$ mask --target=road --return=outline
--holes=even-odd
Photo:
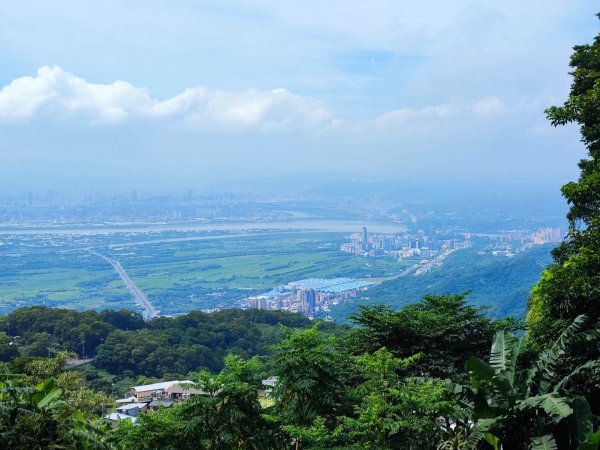
[[[385,282],[394,280],[408,275],[415,272],[422,265],[418,263],[413,265],[412,265],[400,273],[393,275],[385,277],[377,278],[362,278],[361,281],[369,281],[378,284]]]
[[[109,263],[118,274],[130,292],[141,305],[145,311],[143,315],[146,320],[148,320],[159,316],[159,312],[155,309],[146,296],[137,286],[122,267],[121,263],[97,252],[90,250],[90,253],[99,257]]]
[[[432,260],[424,264],[420,263],[413,264],[400,273],[393,275],[385,277],[377,278],[365,278],[360,280],[373,282],[377,284],[398,279],[398,278],[407,276],[411,274],[418,276],[428,272],[435,266],[441,265],[444,259],[456,250],[447,250]]]

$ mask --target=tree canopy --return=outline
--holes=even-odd
[[[570,225],[568,239],[553,252],[554,263],[546,270],[531,296],[528,317],[529,334],[533,344],[540,348],[557,336],[566,325],[580,314],[588,315],[592,323],[600,317],[600,109],[600,33],[591,44],[575,46],[570,65],[573,69],[570,73],[573,78],[569,97],[563,105],[546,109],[548,118],[554,126],[576,123],[580,126],[581,140],[588,150],[588,157],[580,161],[579,166],[581,170],[578,181],[567,183],[561,190],[570,207],[567,217]]]
[[[587,328],[597,327],[600,319],[600,33],[591,44],[575,46],[570,63],[573,80],[569,96],[563,105],[546,109],[547,117],[554,126],[575,123],[579,125],[582,143],[586,146],[588,156],[579,163],[580,173],[579,180],[563,185],[562,192],[570,207],[568,214],[569,228],[567,239],[553,251],[553,263],[543,273],[540,281],[532,290],[527,318],[528,336],[534,349],[540,351],[547,347],[577,316],[584,314],[589,317]],[[600,357],[600,346],[597,340],[594,344],[586,343],[574,348],[561,371],[567,373],[582,362]],[[591,397],[592,408],[596,413],[600,413],[600,373],[596,372],[581,382],[579,390],[588,392]]]

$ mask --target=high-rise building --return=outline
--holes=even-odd
[[[363,231],[363,240],[362,245],[363,243],[363,250],[366,251],[368,250],[368,236],[367,227],[362,227]]]
[[[315,309],[316,303],[316,291],[312,289],[303,289],[297,291],[297,299],[300,303],[300,307],[302,312],[309,315],[313,314]]]

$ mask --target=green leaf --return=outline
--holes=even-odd
[[[588,436],[586,441],[580,444],[577,450],[597,450],[599,446],[600,442],[600,428],[598,428],[595,433],[590,433]]]
[[[557,446],[554,438],[550,435],[544,435],[544,436],[532,438],[530,448],[532,450],[556,450]]]
[[[528,372],[527,381],[527,394],[531,393],[535,380],[538,380],[539,386],[538,393],[544,393],[549,385],[550,381],[554,376],[554,369],[560,359],[565,353],[568,347],[577,340],[579,331],[588,318],[584,315],[579,315],[574,319],[572,323],[568,325],[550,348],[541,353],[533,368]]]
[[[530,408],[541,408],[549,415],[558,420],[560,420],[569,416],[573,413],[573,409],[569,405],[564,397],[558,397],[552,394],[543,394],[545,395],[531,397],[520,402],[517,409],[523,410]]]
[[[495,375],[495,372],[491,365],[487,363],[479,358],[475,357],[470,357],[467,361],[465,365],[465,369],[471,376],[472,384],[477,387],[483,381],[492,381]]]
[[[512,351],[511,359],[507,368],[506,373],[507,378],[512,386],[514,385],[515,377],[517,370],[518,357],[526,351],[527,347],[527,341],[526,337],[521,337],[523,338],[518,339],[515,346],[513,353]]]
[[[464,388],[463,386],[450,380],[445,380],[444,382],[444,386],[447,392],[451,394],[458,394],[463,392]]]
[[[475,450],[480,441],[484,439],[486,435],[493,436],[490,432],[491,428],[496,425],[496,419],[479,419],[470,430],[470,434],[467,441],[465,446],[465,450]]]
[[[565,377],[559,382],[555,385],[554,390],[556,392],[560,392],[563,388],[566,385],[574,378],[578,376],[583,372],[588,371],[600,370],[600,360],[592,360],[585,363],[578,367]]]
[[[55,380],[51,378],[42,382],[36,386],[36,390],[38,391],[45,392],[49,392],[53,390],[56,386]]]
[[[511,333],[505,330],[497,332],[494,338],[491,350],[490,360],[490,364],[494,369],[498,373],[506,371],[511,363],[512,357],[515,352],[517,340]]]
[[[500,439],[490,433],[484,433],[484,438],[486,442],[492,446],[494,450],[499,450],[500,446]]]
[[[592,414],[588,401],[582,396],[574,396],[571,406],[573,409],[573,414],[569,416],[568,421],[572,444],[577,445],[586,441],[588,436],[593,430]]]
[[[62,394],[62,390],[58,388],[53,388],[49,393],[39,400],[38,399],[37,404],[38,408],[42,409],[50,405]]]

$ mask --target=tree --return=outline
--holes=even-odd
[[[102,426],[86,418],[81,411],[73,409],[66,393],[50,378],[34,386],[27,385],[22,383],[4,368],[0,385],[0,448],[31,450],[53,448],[88,448],[101,449],[106,447],[104,442],[105,432]]]
[[[302,427],[310,428],[317,418],[322,418],[332,427],[337,416],[341,415],[345,391],[345,380],[348,371],[346,354],[340,352],[334,337],[320,333],[316,325],[307,330],[293,331],[284,328],[287,337],[273,347],[272,365],[279,380],[274,392],[276,402],[275,409],[285,429],[298,431]]]
[[[427,295],[420,301],[396,312],[383,305],[368,307],[362,306],[359,313],[351,316],[351,320],[363,327],[355,332],[353,347],[356,354],[372,353],[383,346],[399,358],[406,358],[416,354],[422,354],[423,358],[408,367],[411,373],[418,376],[453,377],[461,373],[465,361],[472,355],[484,356],[496,331],[509,322],[495,322],[483,315],[482,310],[466,304],[467,293],[458,295],[445,294],[440,296]]]
[[[0,362],[8,362],[19,355],[18,347],[15,339],[9,336],[4,332],[0,332]]]
[[[476,357],[469,358],[465,367],[470,377],[470,386],[466,387],[448,382],[449,390],[463,400],[471,412],[459,428],[468,439],[463,440],[466,448],[477,448],[510,450],[576,449],[587,442],[593,442],[593,418],[589,403],[583,395],[571,391],[568,386],[579,373],[592,373],[600,368],[600,361],[590,360],[563,377],[555,371],[574,343],[597,339],[599,332],[580,332],[586,319],[581,315],[561,333],[558,339],[531,364],[523,369],[519,368],[527,347],[526,338],[517,338],[508,331],[500,331],[495,335],[488,363]]]
[[[600,318],[600,100],[600,33],[591,44],[575,46],[570,63],[573,69],[570,73],[573,78],[569,97],[563,106],[546,109],[547,116],[554,126],[576,123],[580,125],[581,139],[588,151],[588,157],[580,161],[579,166],[581,170],[578,181],[568,183],[562,187],[562,193],[570,207],[568,214],[569,228],[567,239],[553,251],[553,263],[544,272],[540,280],[531,293],[527,318],[528,336],[534,350],[540,351],[553,341],[574,318],[581,314],[589,316],[588,324],[596,324]],[[576,346],[559,370],[565,375],[586,360],[600,358],[600,345]],[[592,409],[596,414],[600,414],[600,370],[581,381],[580,390],[590,393]]]
[[[447,401],[442,380],[407,378],[401,377],[398,373],[418,360],[418,356],[400,360],[396,358],[386,349],[382,348],[371,355],[367,354],[356,357],[355,360],[363,381],[356,389],[355,397],[360,399],[354,410],[354,416],[342,418],[342,424],[336,434],[348,436],[351,442],[356,448],[378,450],[392,449],[421,450],[433,448],[443,432],[435,420],[442,414],[452,408],[452,403]]]
[[[137,425],[133,426],[125,420],[117,427],[115,440],[119,448],[155,449],[159,448],[173,450],[194,448],[210,450],[223,450],[242,449],[255,450],[286,449],[286,441],[276,425],[266,420],[257,396],[257,386],[253,383],[260,368],[256,358],[246,361],[231,355],[225,358],[225,368],[217,375],[204,372],[199,374],[199,380],[196,386],[204,391],[205,395],[197,395],[168,409],[161,409],[156,412],[139,415]]]
[[[589,157],[580,161],[579,165],[581,172],[578,181],[568,183],[562,187],[562,193],[571,207],[567,216],[569,222],[568,239],[553,252],[554,263],[546,270],[531,296],[527,320],[529,328],[528,333],[533,345],[542,348],[546,342],[551,342],[567,324],[580,314],[588,315],[591,323],[600,318],[600,236],[600,100],[600,34],[595,37],[593,44],[576,46],[570,63],[573,80],[569,97],[563,106],[547,108],[546,113],[553,126],[575,123],[580,124],[581,140],[587,148]]]

